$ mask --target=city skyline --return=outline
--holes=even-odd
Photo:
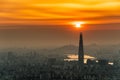
[[[120,0],[0,0],[0,80],[120,80]]]

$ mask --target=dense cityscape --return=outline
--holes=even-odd
[[[84,63],[84,56],[85,56],[84,52],[83,37],[81,32],[80,37],[78,52],[78,60],[67,61],[63,60],[67,57],[63,56],[58,55],[60,54],[52,55],[52,56],[47,54],[47,57],[45,54],[43,55],[38,54],[35,50],[31,51],[26,54],[22,54],[18,56],[17,54],[13,54],[15,53],[13,52],[8,51],[6,55],[5,54],[1,56],[0,69],[0,80],[120,80],[120,63],[119,59],[117,60],[113,60],[101,58],[97,59],[98,58],[92,59],[87,59],[86,63]],[[60,50],[59,48],[58,50]],[[49,51],[48,52],[49,54]]]
[[[0,0],[0,80],[120,80],[120,0]]]

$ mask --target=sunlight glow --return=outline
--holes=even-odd
[[[63,60],[65,61],[78,61],[78,55],[72,54],[71,56],[71,54],[67,56],[69,58],[65,59]],[[84,63],[87,63],[87,59],[91,59],[92,60],[97,59],[95,57],[87,55],[84,55]]]
[[[81,25],[85,23],[83,22],[73,22],[73,26],[74,24],[76,28],[81,28],[82,26]]]

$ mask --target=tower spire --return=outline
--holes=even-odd
[[[84,64],[84,55],[83,42],[83,37],[82,32],[80,32],[79,43],[79,49],[78,56],[78,60],[81,66],[82,65]]]

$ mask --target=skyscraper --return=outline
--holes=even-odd
[[[78,57],[78,61],[80,65],[83,65],[84,63],[84,56],[83,43],[83,36],[81,31],[79,39],[79,48]]]

